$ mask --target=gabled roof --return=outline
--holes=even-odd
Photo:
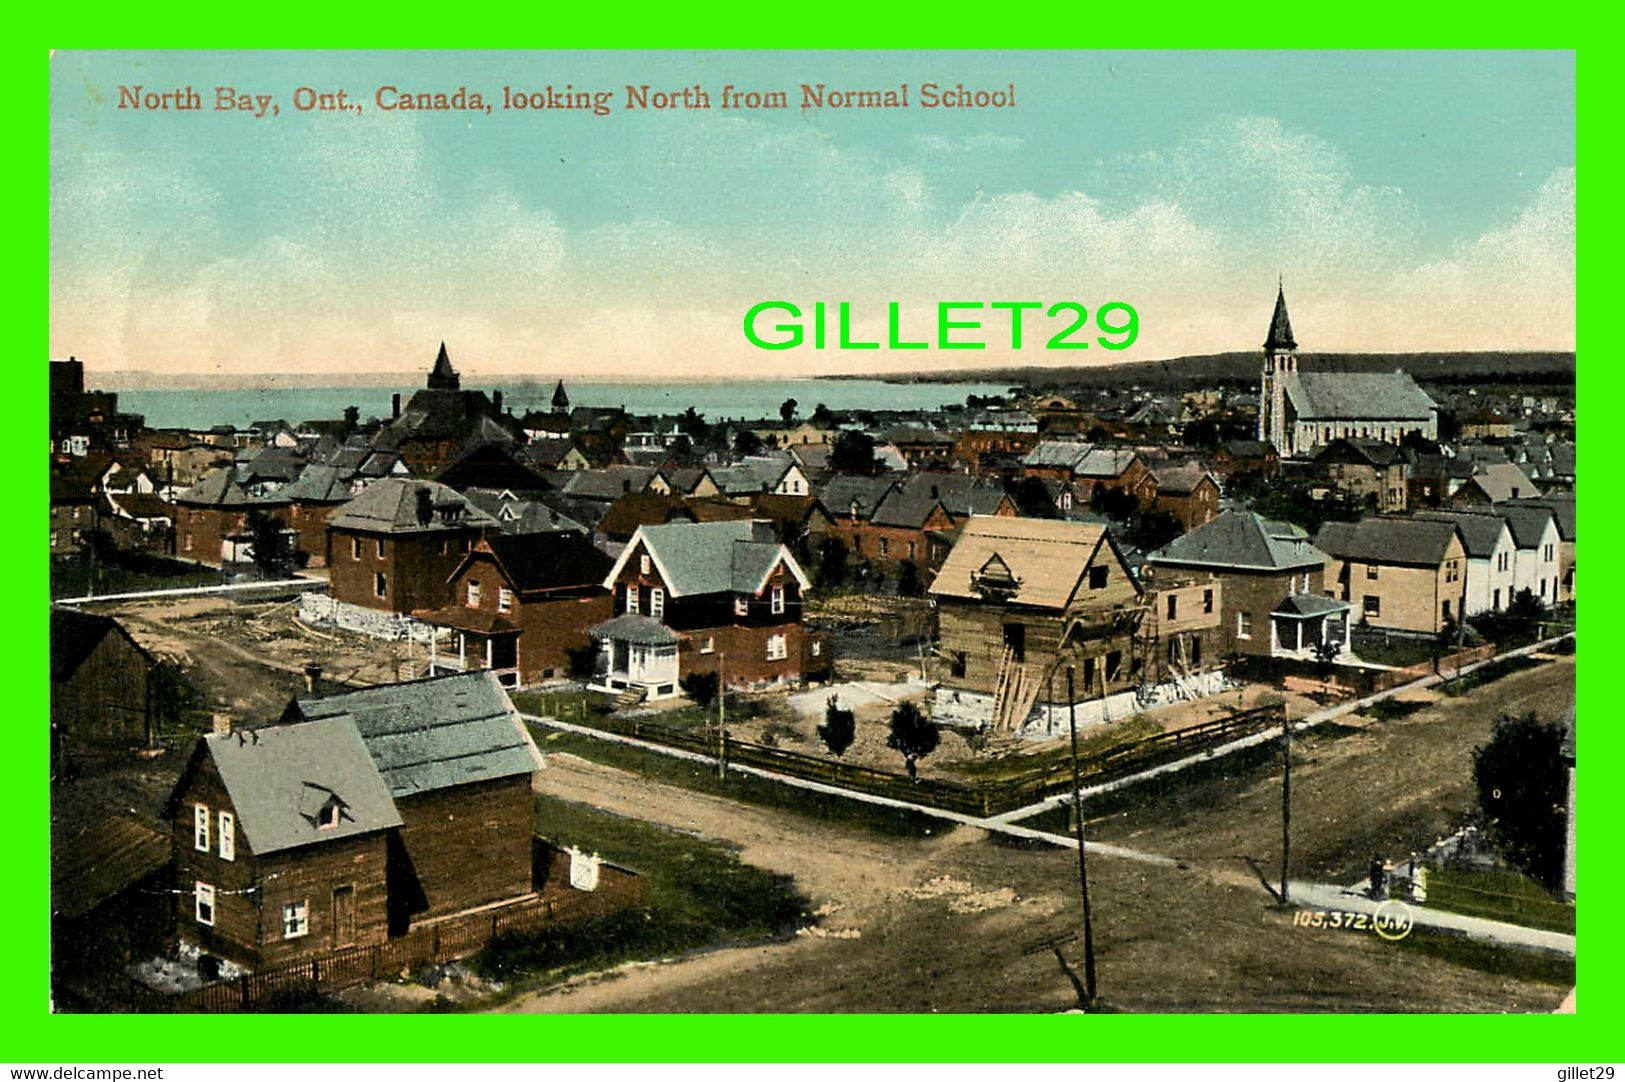
[[[562,490],[565,495],[577,499],[593,500],[606,503],[615,501],[625,494],[643,492],[658,471],[651,466],[611,466],[575,471],[567,478]]]
[[[971,477],[965,474],[929,472],[911,475],[880,502],[870,518],[875,525],[917,529],[922,528],[938,504],[953,518],[993,514],[1006,498],[1002,484],[995,480]]]
[[[391,534],[427,533],[449,529],[464,529],[472,527],[496,527],[496,521],[453,489],[438,482],[406,478],[383,478],[371,484],[359,495],[342,506],[329,522],[332,527]]]
[[[1436,567],[1445,559],[1452,541],[1460,536],[1455,522],[1404,517],[1372,516],[1356,522],[1326,522],[1316,537],[1316,545],[1335,558],[1375,564]]]
[[[776,487],[796,464],[786,453],[781,457],[758,456],[746,458],[730,466],[719,466],[711,470],[712,479],[722,492],[728,495],[745,495]]]
[[[1506,522],[1513,536],[1514,542],[1519,549],[1532,549],[1540,545],[1550,522],[1555,522],[1555,512],[1549,507],[1534,505],[1508,505],[1497,506],[1496,510]]]
[[[1555,513],[1561,539],[1570,543],[1576,540],[1576,503],[1573,493],[1549,493],[1544,496],[1536,498],[1522,498],[1506,501],[1501,507],[1547,507]]]
[[[860,518],[868,518],[897,484],[893,479],[879,476],[843,473],[834,475],[823,487],[822,496],[823,502],[835,515],[850,515],[855,503]]]
[[[496,535],[482,540],[460,563],[450,578],[460,576],[466,566],[482,557],[495,560],[505,577],[521,594],[599,586],[613,561],[594,546],[587,534],[569,533],[518,535]]]
[[[1290,524],[1268,520],[1254,513],[1228,510],[1210,522],[1176,539],[1147,557],[1150,563],[1269,571],[1285,571],[1324,566],[1327,555],[1311,543],[1305,530]]]
[[[787,548],[773,540],[771,523],[746,520],[640,526],[603,582],[610,589],[640,542],[646,547],[672,597],[696,596],[718,593],[758,594],[781,559],[804,590],[811,584]]]
[[[198,746],[211,757],[229,795],[238,822],[256,856],[314,843],[343,839],[402,825],[401,817],[352,719],[336,717],[297,725],[279,725],[201,737]],[[337,800],[339,815],[336,826],[319,828],[318,812],[331,800]]]
[[[1198,465],[1159,467],[1152,471],[1159,493],[1175,495],[1186,495],[1192,493],[1205,481],[1211,482],[1215,488],[1220,487],[1217,481],[1209,471]]]
[[[290,714],[305,720],[291,728],[323,719],[346,719],[353,723],[393,798],[464,784],[526,774],[542,767],[541,756],[493,672],[483,670],[455,675],[379,686],[322,698],[301,698],[290,707]]]
[[[1405,451],[1397,445],[1379,440],[1339,437],[1316,451],[1314,457],[1316,461],[1359,462],[1375,467],[1387,467],[1407,460]]]
[[[1505,518],[1497,513],[1437,510],[1416,512],[1415,518],[1455,523],[1460,532],[1468,557],[1476,559],[1485,559],[1491,557],[1504,534],[1510,539],[1510,532]]]
[[[1120,477],[1130,468],[1138,453],[1129,448],[1093,448],[1075,463],[1073,471],[1077,477],[1104,479]]]
[[[1090,443],[1078,441],[1042,440],[1022,458],[1023,465],[1033,467],[1055,467],[1071,470],[1094,446]]]
[[[549,505],[541,499],[519,497],[510,492],[479,488],[463,489],[465,498],[497,521],[505,534],[520,535],[571,531],[585,534],[591,532],[588,527]]]
[[[116,633],[124,638],[151,663],[151,657],[115,620],[106,616],[89,614],[70,607],[53,605],[50,607],[49,640],[51,679],[56,682],[70,678],[83,662],[108,634]]]
[[[175,503],[195,506],[244,507],[263,502],[251,494],[236,480],[234,467],[222,466],[209,471],[195,485],[175,495]]]
[[[1272,615],[1307,617],[1321,616],[1349,610],[1350,604],[1323,595],[1309,594],[1293,594],[1288,596],[1272,610]]]
[[[1111,562],[1118,563],[1106,530],[1099,526],[1073,522],[982,515],[966,522],[930,589],[931,595],[981,601],[988,591],[978,588],[979,576],[989,572],[1002,600],[1017,604],[1054,609],[1066,608],[1085,572],[1099,552],[1111,553]]]
[[[340,503],[348,501],[352,496],[350,481],[353,471],[324,463],[313,463],[305,467],[297,479],[278,491],[279,498],[293,502],[324,503]]]
[[[171,838],[123,816],[98,814],[71,822],[53,823],[50,851],[51,873],[51,902],[53,915],[72,920],[93,911],[97,906],[168,866],[171,858]]]
[[[1283,377],[1283,387],[1300,419],[1307,421],[1326,419],[1385,420],[1413,421],[1421,424],[1432,418],[1438,407],[1405,372],[1381,373],[1338,373],[1301,370]]]
[[[1517,466],[1509,462],[1488,464],[1475,472],[1472,479],[1492,502],[1497,503],[1514,498],[1539,497],[1542,490]]]

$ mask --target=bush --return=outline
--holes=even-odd
[[[912,702],[902,702],[892,712],[887,745],[904,756],[906,769],[911,780],[917,780],[917,760],[926,756],[935,750],[940,742],[940,727],[924,716],[917,705]]]
[[[817,734],[831,754],[840,758],[855,740],[855,715],[854,711],[838,708],[838,698],[832,694],[827,701],[825,723],[817,728]]]
[[[719,676],[715,671],[688,674],[680,679],[679,686],[684,693],[703,709],[708,707],[716,699],[720,685]]]
[[[1518,716],[1502,715],[1488,744],[1474,749],[1474,775],[1480,809],[1486,818],[1490,838],[1509,861],[1551,890],[1560,883],[1566,842],[1567,767],[1562,756],[1563,726],[1538,721],[1533,713]]]

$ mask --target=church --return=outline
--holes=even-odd
[[[1310,457],[1316,450],[1338,438],[1372,439],[1397,444],[1408,432],[1418,432],[1430,440],[1437,440],[1437,405],[1404,371],[1369,373],[1301,371],[1282,288],[1278,294],[1266,341],[1259,407],[1258,439],[1273,443],[1281,457]]]

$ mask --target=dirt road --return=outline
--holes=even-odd
[[[735,844],[747,862],[791,874],[825,914],[818,933],[782,943],[739,947],[582,977],[510,1002],[507,1011],[733,1012],[738,1011],[1050,1011],[1075,1005],[1072,986],[1044,941],[1074,934],[1079,924],[1075,857],[1064,849],[1019,847],[964,826],[922,839],[884,837],[655,783],[624,772],[558,754],[543,777],[544,790],[553,795]],[[1568,990],[1561,974],[1537,968],[1523,976],[1507,976],[1498,958],[1463,965],[1412,945],[1388,943],[1370,934],[1296,928],[1233,857],[1237,844],[1256,845],[1269,785],[1259,782],[1235,815],[1211,807],[1199,829],[1189,807],[1181,824],[1131,827],[1135,846],[1152,850],[1156,840],[1183,842],[1169,851],[1193,853],[1184,869],[1098,858],[1090,865],[1102,998],[1116,1009],[1226,1011],[1541,1011],[1556,1008]],[[1437,719],[1419,714],[1393,725],[1394,734],[1455,733],[1448,739],[1390,740],[1376,733],[1360,756],[1348,737],[1344,772],[1327,771],[1318,824],[1306,828],[1310,849],[1329,850],[1342,822],[1362,836],[1382,817],[1384,789],[1347,790],[1363,776],[1392,776],[1408,787],[1411,768],[1395,762],[1430,746],[1445,758],[1476,730],[1454,730],[1503,706],[1550,696],[1573,672],[1545,666],[1442,705]],[[1438,795],[1425,788],[1385,813],[1397,821],[1435,804]],[[1368,818],[1331,811],[1326,794],[1375,808]],[[1081,951],[1076,940],[1062,942],[1063,953],[1076,966]]]

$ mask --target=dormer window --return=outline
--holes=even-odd
[[[640,556],[640,573],[648,576],[651,572],[651,559],[649,555],[644,554]]]
[[[335,796],[323,804],[317,812],[317,829],[333,829],[339,825],[341,810],[340,804]]]
[[[734,612],[736,616],[743,617],[748,615],[749,611],[749,605],[748,598],[743,595],[739,595],[735,597],[734,606]]]

